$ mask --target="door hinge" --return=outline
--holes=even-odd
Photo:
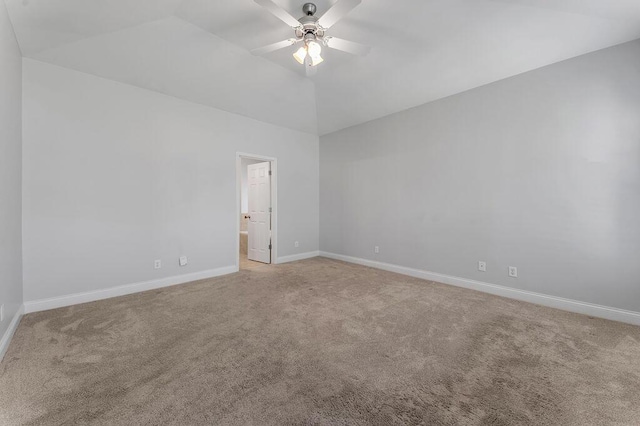
[[[272,213],[272,207],[270,207],[269,210],[270,213]]]
[[[269,169],[268,175],[271,176],[272,175],[272,171],[270,170]]]
[[[269,250],[273,249],[272,248],[272,246],[270,243],[269,245]]]

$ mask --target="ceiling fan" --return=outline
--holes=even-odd
[[[371,47],[326,35],[326,31],[358,5],[363,0],[340,0],[335,4],[321,17],[315,16],[316,10],[316,5],[312,3],[305,3],[302,8],[304,16],[298,20],[271,0],[253,0],[258,4],[265,8],[292,28],[295,33],[295,37],[252,50],[252,54],[261,55],[300,43],[304,43],[293,55],[298,62],[305,66],[306,74],[310,76],[315,74],[317,65],[324,61],[321,55],[322,47],[324,46],[356,55],[363,56],[369,53]]]

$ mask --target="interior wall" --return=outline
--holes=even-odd
[[[321,137],[320,244],[322,251],[351,256],[634,311],[640,311],[640,94],[640,41],[635,41],[542,68],[371,122]],[[519,278],[508,278],[509,265],[518,267]],[[478,261],[487,261],[487,273],[478,272]],[[376,245],[380,247],[379,255],[373,252]]]
[[[287,129],[131,86],[24,58],[24,272],[25,300],[30,301],[102,289],[235,265],[237,235],[236,152],[245,152],[278,158],[278,255],[284,256],[318,250],[319,157],[318,136]],[[178,267],[178,258],[187,255],[189,263],[186,267]],[[154,259],[162,259],[162,269],[154,270]],[[301,241],[300,248],[294,248],[294,241]]]
[[[4,305],[4,319],[0,324],[0,339],[5,335],[13,318],[20,308],[23,296],[22,281],[22,223],[21,192],[22,170],[21,124],[22,96],[21,55],[4,3],[0,1],[0,305]]]

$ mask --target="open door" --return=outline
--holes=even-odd
[[[249,213],[248,232],[248,259],[264,263],[271,263],[271,179],[270,162],[253,164],[248,166],[248,209]]]

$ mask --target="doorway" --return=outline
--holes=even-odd
[[[237,260],[236,264],[239,270],[244,269],[256,269],[272,263],[276,263],[277,255],[277,162],[275,158],[251,154],[237,153],[236,158],[237,180],[237,219],[238,227]]]

